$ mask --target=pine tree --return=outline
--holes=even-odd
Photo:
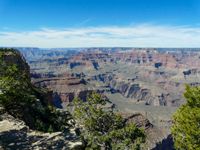
[[[87,147],[86,149],[102,149],[109,150],[114,149],[112,150],[123,149],[140,149],[140,145],[145,141],[145,136],[144,131],[136,127],[136,125],[132,123],[126,124],[121,116],[122,115],[117,114],[111,109],[106,108],[106,101],[100,94],[94,93],[87,99],[87,102],[82,102],[81,100],[77,99],[74,100],[74,115],[77,122],[80,126],[81,130],[81,134],[86,143]]]
[[[192,87],[186,86],[186,92],[184,93],[184,97],[185,97],[187,101],[186,104],[182,105],[177,111],[174,115],[173,118],[174,123],[171,130],[175,144],[175,148],[177,149],[184,150],[200,150],[200,87]]]

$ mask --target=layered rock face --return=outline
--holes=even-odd
[[[83,99],[81,100],[85,101],[89,93],[91,93],[94,89],[91,87],[89,87],[84,79],[77,78],[75,77],[71,77],[66,75],[61,77],[43,78],[35,80],[33,80],[33,82],[36,86],[46,88],[53,91],[53,102],[57,107],[62,108],[62,103],[64,104],[68,104],[70,101],[71,103],[73,99],[77,97]]]
[[[147,136],[146,143],[145,142],[146,149],[150,149],[157,150],[162,149],[166,150],[169,149],[169,150],[173,149],[173,141],[171,137],[170,139],[170,135],[166,135],[165,131],[164,131],[160,128],[158,128],[152,124],[150,122],[145,116],[144,114],[138,113],[120,113],[127,123],[135,123],[137,127],[142,128],[143,128]],[[161,144],[158,144],[159,143]]]
[[[147,83],[145,84],[140,80],[144,80],[142,76],[138,77],[135,77],[131,79],[128,79],[122,76],[119,77],[118,75],[111,73],[108,74],[101,74],[93,76],[92,79],[101,82],[105,83],[110,89],[110,92],[114,94],[119,93],[129,100],[134,101],[138,103],[144,103],[145,105],[164,106],[178,106],[179,102],[177,104],[178,99],[174,99],[177,98],[173,95],[173,91],[169,91],[174,89],[174,87],[178,89],[180,86],[180,84],[176,84],[172,82],[160,82],[160,78],[158,81],[154,80],[154,79],[156,75],[153,75],[154,78],[152,80],[151,76],[147,77],[150,80],[156,81],[153,83],[148,83],[150,81],[146,81]],[[150,86],[156,89],[151,89],[149,85],[150,84],[152,85]],[[181,96],[179,94],[179,100]]]
[[[31,67],[32,77],[33,80],[38,79],[42,79],[36,86],[45,86],[54,91],[55,96],[62,101],[69,102],[75,97],[81,95],[77,91],[82,95],[86,95],[91,91],[98,89],[105,92],[119,93],[130,100],[148,105],[159,106],[178,106],[184,102],[182,95],[185,83],[189,84],[193,86],[198,85],[200,68],[199,66],[200,62],[199,56],[200,56],[198,49],[190,50],[192,49],[167,49],[145,48],[141,49],[133,48],[87,48],[69,57],[64,55],[57,58],[45,57],[45,59],[38,61],[33,61],[29,62]],[[67,78],[71,80],[79,80],[84,79],[87,84],[77,84],[73,86],[68,85],[69,80]],[[48,78],[53,81],[46,81],[46,78]],[[64,82],[66,85],[61,84],[64,78]]]

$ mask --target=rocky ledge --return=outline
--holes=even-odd
[[[0,110],[1,111],[0,118],[0,149],[4,150],[11,149],[34,149],[32,150],[39,149],[54,149],[61,150],[66,149],[77,150],[82,149],[83,145],[83,144],[76,134],[75,129],[71,129],[65,133],[66,132],[61,132],[45,133],[29,129],[22,120],[19,120],[6,113],[5,112],[1,107]]]

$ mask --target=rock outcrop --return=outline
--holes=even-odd
[[[99,90],[92,87],[82,78],[67,76],[61,76],[61,77],[43,78],[33,80],[33,84],[37,86],[38,87],[46,88],[52,91],[53,91],[53,100],[52,102],[59,108],[64,108],[62,107],[66,104],[68,104],[73,101],[73,99],[77,97],[85,101],[87,97],[91,92]]]
[[[45,133],[37,131],[32,130],[21,120],[19,120],[8,114],[1,108],[0,109],[0,149],[4,150],[11,149],[30,149],[34,150],[43,149],[56,149],[61,150],[66,149],[79,150],[83,148],[83,144],[76,134],[75,130],[74,129],[70,129],[70,131],[65,133],[66,132],[61,132]]]
[[[16,50],[12,50],[12,49],[8,51],[6,50],[8,49],[0,49],[1,61],[2,61],[9,66],[10,65],[15,64],[20,70],[22,74],[28,76],[26,77],[30,79],[30,68],[28,64],[23,56],[20,52]],[[0,74],[1,76],[1,71]]]

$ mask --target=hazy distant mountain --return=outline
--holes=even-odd
[[[128,47],[102,47],[80,48],[46,48],[28,47],[16,47],[16,49],[20,50],[22,54],[23,54],[27,61],[35,61],[43,59],[43,60],[46,59],[52,58],[50,59],[64,58],[68,58],[74,55],[75,55],[81,51],[94,52],[94,51],[99,52],[97,51],[101,52],[110,53],[119,51],[123,51],[142,50],[155,50],[161,52],[176,52],[178,51],[183,52],[196,51],[200,51],[200,48],[146,48]]]
[[[79,51],[79,49],[60,48],[50,49],[33,48],[18,48],[16,49],[20,50],[22,54],[23,54],[27,61],[35,61],[43,59],[54,58],[67,58],[73,55],[78,53]]]

